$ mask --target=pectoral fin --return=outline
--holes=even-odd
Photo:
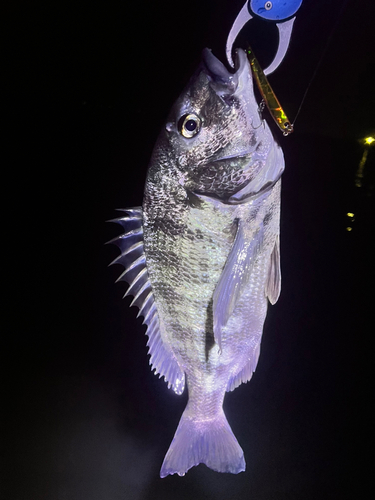
[[[271,254],[268,272],[268,278],[266,284],[265,293],[269,300],[272,305],[276,303],[279,297],[281,289],[281,279],[280,256],[280,251],[279,236],[277,236],[273,250]]]
[[[243,293],[249,281],[251,275],[255,260],[263,244],[264,235],[263,222],[259,227],[257,231],[253,236],[250,241],[246,241],[241,221],[239,221],[236,237],[232,248],[213,296],[213,316],[214,334],[215,340],[221,350],[222,333],[222,329],[227,323]]]

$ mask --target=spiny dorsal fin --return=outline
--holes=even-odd
[[[126,215],[109,221],[120,224],[126,231],[108,242],[117,245],[122,253],[109,264],[121,264],[125,269],[117,281],[126,281],[129,285],[124,297],[131,294],[134,298],[130,305],[136,305],[139,309],[137,316],[144,316],[143,323],[147,325],[147,330],[151,369],[155,370],[155,374],[160,374],[159,377],[163,376],[168,384],[168,388],[172,387],[177,394],[182,394],[185,383],[185,376],[171,350],[163,341],[161,337],[159,320],[157,310],[148,276],[143,240],[142,207],[134,207],[127,209],[121,209]]]

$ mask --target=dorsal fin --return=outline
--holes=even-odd
[[[177,394],[182,394],[185,383],[185,376],[171,350],[163,341],[161,337],[159,320],[151,286],[148,276],[143,240],[142,210],[141,206],[127,209],[121,209],[126,215],[109,221],[120,224],[126,231],[108,242],[117,245],[122,253],[109,264],[121,264],[125,269],[117,281],[126,281],[129,285],[124,297],[131,294],[134,298],[130,305],[136,305],[139,309],[137,316],[144,316],[143,323],[147,325],[148,342],[151,368],[159,377],[163,376],[168,384],[168,388],[172,387]]]

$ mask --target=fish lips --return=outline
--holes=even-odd
[[[215,56],[210,49],[205,48],[202,53],[202,61],[203,69],[209,78],[212,86],[218,94],[233,94],[237,90],[241,74],[248,65],[247,56],[243,50],[237,50],[235,57],[235,72],[233,73],[227,69],[225,65]]]

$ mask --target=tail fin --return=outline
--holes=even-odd
[[[182,476],[191,468],[201,463],[216,471],[232,473],[236,474],[245,470],[245,463],[243,451],[237,441],[231,429],[223,411],[214,420],[196,420],[186,416],[186,409],[182,416],[174,437],[169,449],[165,457],[160,473],[160,477],[165,477],[170,474],[177,474]]]

